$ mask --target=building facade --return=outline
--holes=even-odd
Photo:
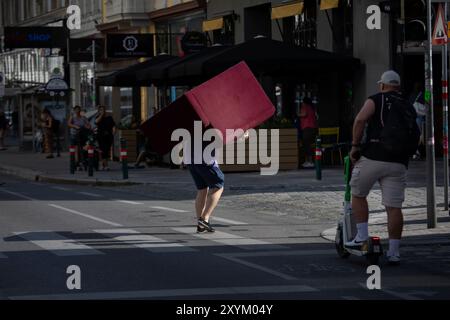
[[[238,44],[258,36],[263,36],[304,47],[320,49],[358,58],[363,65],[349,79],[348,74],[323,75],[314,73],[300,74],[296,77],[287,79],[273,79],[264,85],[268,92],[272,94],[281,114],[285,105],[292,105],[297,109],[302,97],[309,96],[317,102],[322,126],[334,126],[349,127],[353,117],[366,98],[377,91],[377,81],[383,71],[396,68],[404,78],[404,92],[409,93],[417,82],[423,82],[425,29],[424,22],[425,3],[420,0],[394,0],[391,11],[381,13],[381,30],[370,30],[366,27],[368,6],[381,4],[378,0],[307,0],[301,1],[263,0],[24,0],[0,0],[0,21],[2,26],[63,26],[69,5],[76,4],[81,8],[81,30],[70,30],[70,38],[87,39],[105,39],[107,34],[118,33],[154,33],[154,54],[166,53],[177,56],[184,55],[179,41],[187,31],[204,31],[210,44]],[[175,99],[185,88],[139,88],[99,87],[94,89],[94,78],[110,74],[146,59],[113,59],[105,57],[96,61],[95,69],[92,61],[77,62],[68,64],[67,55],[58,48],[51,49],[17,49],[1,53],[1,67],[6,76],[9,99],[4,99],[11,109],[18,104],[16,96],[18,92],[28,93],[20,103],[30,108],[33,88],[47,82],[52,72],[57,68],[68,78],[73,91],[67,105],[81,105],[91,111],[98,103],[110,107],[117,123],[126,118],[140,122],[151,116],[155,108],[162,108],[165,101]],[[440,70],[439,48],[436,47],[435,70]],[[435,84],[439,81],[440,75],[436,74]],[[437,112],[437,124],[442,119]],[[30,111],[26,109],[23,113],[30,115]]]

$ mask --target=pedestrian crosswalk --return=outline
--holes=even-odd
[[[138,248],[145,249],[149,251],[157,253],[168,252],[191,252],[196,250],[190,247],[186,247],[181,244],[174,242],[170,242],[150,235],[142,234],[137,231],[128,229],[112,229],[110,230],[95,230],[95,232],[108,236],[119,242],[125,243],[134,246]]]
[[[234,234],[218,231],[213,234],[195,234],[195,227],[168,227],[169,232],[162,234],[157,234],[125,228],[98,229],[80,233],[66,233],[51,231],[39,231],[17,232],[13,233],[15,239],[0,243],[0,259],[10,258],[8,252],[14,252],[13,249],[8,250],[8,244],[12,248],[19,242],[23,251],[43,251],[52,255],[60,257],[92,256],[110,254],[116,249],[124,250],[132,248],[142,249],[154,254],[165,253],[189,253],[201,251],[204,247],[217,245],[237,248],[243,250],[272,250],[287,249],[286,247],[257,239],[248,238]],[[169,235],[169,239],[164,235]]]
[[[98,251],[91,247],[85,245],[74,240],[69,239],[57,233],[53,232],[16,232],[15,235],[23,239],[28,241],[37,246],[58,256],[75,256],[94,255],[98,255],[103,254],[99,251]]]

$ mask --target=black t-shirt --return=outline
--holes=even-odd
[[[98,130],[97,134],[102,137],[108,136],[112,136],[113,134],[113,128],[115,127],[115,123],[112,117],[110,116],[106,116],[101,119],[101,120],[97,125]]]
[[[389,105],[389,96],[394,95],[402,97],[400,93],[396,92],[389,93],[380,93],[368,98],[375,102],[375,113],[369,121],[366,131],[366,138],[362,150],[362,155],[367,158],[376,161],[399,163],[408,166],[409,162],[409,156],[399,156],[393,155],[385,151],[381,144],[376,141],[380,138],[383,127],[381,119],[386,122],[390,112]],[[383,98],[385,99],[384,108],[383,107]],[[381,114],[383,108],[383,116]]]

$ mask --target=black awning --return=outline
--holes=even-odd
[[[194,61],[202,61],[207,58],[212,57],[230,48],[229,46],[211,46],[213,47],[208,47],[199,52],[183,57],[145,68],[137,73],[137,77],[138,81],[144,81],[151,82],[157,85],[183,86],[184,85],[196,85],[208,79],[204,79],[201,74],[195,74],[194,77],[185,77],[186,69],[190,67]]]
[[[98,78],[97,83],[100,86],[128,87],[136,87],[151,86],[153,82],[144,80],[145,81],[139,81],[136,76],[137,72],[140,70],[176,59],[176,57],[164,54],[154,57],[142,63],[136,64],[107,76]]]
[[[148,66],[136,72],[136,78],[138,82],[145,83],[152,83],[155,85],[168,85],[167,81],[167,77],[169,68],[179,63],[185,58],[176,57],[176,58],[159,63],[154,65]]]
[[[198,59],[194,59],[187,61],[185,66],[183,66],[184,72],[180,72],[181,66],[177,66],[177,72],[171,70],[170,75],[172,76],[171,81],[175,81],[176,79],[201,77],[206,80],[224,71],[242,61],[246,62],[254,73],[276,76],[294,76],[301,72],[316,72],[327,73],[337,71],[351,71],[360,64],[359,60],[354,58],[341,55],[334,53],[316,49],[304,48],[265,38],[257,38],[234,46],[215,54],[199,56]]]
[[[199,84],[207,80],[203,76],[204,74],[201,68],[202,62],[211,59],[227,50],[231,48],[230,46],[217,45],[209,47],[196,54],[190,56],[185,59],[179,63],[171,67],[168,71],[168,77],[169,81],[173,82],[175,81],[180,83],[195,84]]]

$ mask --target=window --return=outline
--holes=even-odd
[[[422,1],[418,0],[410,0],[406,6],[405,4],[405,40],[413,42],[419,42],[423,41],[427,39],[426,27],[427,19],[427,14],[426,5]],[[434,22],[434,16],[432,20]]]
[[[36,9],[36,15],[38,16],[44,13],[44,0],[36,0],[36,5],[35,3]]]
[[[24,0],[23,5],[24,3],[24,16],[25,20],[28,19],[32,18],[32,5],[30,0]],[[17,11],[16,13],[17,15],[19,11]],[[18,1],[17,2],[18,4]]]
[[[184,18],[173,20],[166,22],[158,23],[156,26],[156,50],[157,54],[164,53],[179,56],[183,56],[183,51],[181,47],[181,40],[185,33],[191,31],[202,31],[202,24],[204,19],[204,15],[202,13],[201,15],[191,16]]]
[[[224,21],[224,26],[222,29],[214,30],[213,33],[213,43],[215,44],[230,45],[234,45],[235,43],[235,26],[234,19],[233,15],[231,15],[223,17]]]
[[[333,24],[334,46],[334,51],[344,54],[353,55],[353,13],[352,4],[350,1],[337,8],[332,10],[333,18]]]
[[[317,12],[316,1],[312,0],[304,0],[304,6],[303,13],[292,17],[288,17],[283,19],[283,31],[284,37],[286,42],[290,42],[298,46],[303,47],[315,48],[317,45]]]
[[[132,88],[120,88],[120,103],[121,115],[121,119],[123,119],[127,117],[131,117],[133,109],[133,92]]]
[[[60,1],[56,0],[52,0],[51,3],[51,10],[55,10],[55,9],[59,8],[59,4],[58,2]]]

